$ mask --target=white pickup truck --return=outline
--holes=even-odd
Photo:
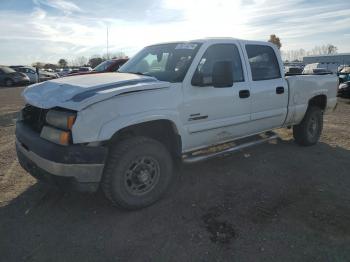
[[[26,103],[16,126],[16,145],[19,162],[34,177],[68,187],[73,186],[81,190],[93,191],[101,187],[105,194],[114,204],[127,209],[141,208],[151,204],[163,196],[175,177],[174,167],[181,162],[195,162],[266,141],[275,137],[271,130],[283,127],[293,127],[295,141],[301,145],[308,146],[317,143],[321,134],[323,122],[323,113],[334,108],[336,104],[337,75],[306,75],[284,76],[283,65],[278,49],[271,43],[240,40],[229,38],[218,38],[150,45],[144,48],[115,73],[98,74],[67,77],[29,86],[23,93]],[[222,151],[206,150],[212,147]],[[224,143],[231,146],[216,146]]]

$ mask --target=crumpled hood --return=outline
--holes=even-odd
[[[22,94],[26,102],[37,107],[48,109],[55,107],[61,107],[79,111],[89,105],[109,98],[110,97],[125,93],[164,88],[169,87],[171,83],[159,81],[153,77],[124,73],[103,73],[101,74],[83,75],[59,78],[45,82],[32,85],[26,88]]]

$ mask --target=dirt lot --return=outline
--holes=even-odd
[[[151,207],[136,212],[126,212],[113,208],[101,193],[91,195],[58,192],[32,179],[17,163],[14,148],[14,128],[12,120],[23,102],[19,96],[21,88],[0,89],[0,261],[196,261],[350,261],[350,100],[341,100],[335,112],[326,116],[323,136],[319,145],[303,149],[293,143],[290,131],[280,132],[283,139],[229,156],[194,165],[183,166],[179,183],[165,199]]]

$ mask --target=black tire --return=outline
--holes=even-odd
[[[115,205],[129,210],[142,208],[151,205],[162,197],[169,187],[173,179],[173,161],[170,154],[163,144],[153,139],[145,137],[132,137],[121,141],[113,145],[110,150],[103,176],[101,186],[107,198]]]
[[[5,85],[6,87],[10,87],[14,86],[14,81],[13,80],[8,78],[8,79],[5,80],[4,83],[5,81]]]
[[[322,109],[316,106],[310,106],[307,111],[301,123],[297,125],[293,126],[293,135],[295,140],[299,145],[306,146],[310,146],[315,144],[318,142],[322,132],[323,126],[323,114]]]

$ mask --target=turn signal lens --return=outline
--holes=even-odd
[[[68,145],[70,140],[70,133],[66,131],[62,131],[60,135],[60,136],[59,140],[60,144],[64,145]]]
[[[67,129],[71,130],[75,121],[76,117],[76,115],[70,115],[69,117],[68,115],[67,122]]]

